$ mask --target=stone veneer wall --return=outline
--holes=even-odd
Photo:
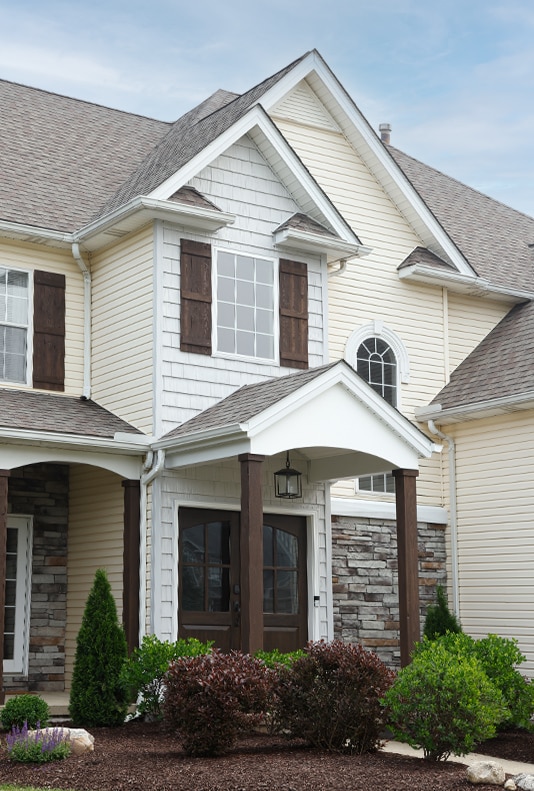
[[[60,691],[64,689],[66,607],[67,585],[67,546],[69,469],[67,465],[49,464],[38,464],[11,470],[8,487],[8,503],[9,513],[33,516],[33,536],[30,627],[29,664],[28,676],[6,675],[5,686],[7,690],[23,689],[29,691]]]
[[[400,667],[396,521],[332,516],[332,556],[334,623],[334,637],[349,642],[357,642],[376,652],[385,663],[392,667]],[[427,606],[435,601],[436,585],[446,585],[446,559],[445,530],[444,526],[418,523],[420,609],[422,630]]]

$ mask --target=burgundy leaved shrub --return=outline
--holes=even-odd
[[[165,727],[176,734],[187,754],[193,756],[204,756],[217,755],[234,744],[239,735],[251,730],[263,719],[272,694],[273,674],[260,660],[240,652],[223,653],[214,649],[211,654],[178,659],[171,664],[167,677],[163,714]]]
[[[304,738],[314,746],[333,751],[364,753],[377,748],[385,721],[384,709],[381,699],[394,680],[395,674],[384,665],[377,655],[364,649],[359,645],[347,644],[337,640],[330,643],[321,642],[309,643],[302,658],[298,658],[289,668],[280,668],[276,693],[273,719],[275,728],[292,736]]]

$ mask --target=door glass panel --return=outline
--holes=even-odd
[[[294,614],[298,613],[298,576],[296,571],[279,570],[277,574],[276,599],[276,609],[277,613]]]
[[[229,572],[229,568],[215,568],[211,567],[208,572],[208,603],[207,610],[210,612],[228,612],[230,605],[230,595]]]
[[[272,566],[274,563],[273,540],[273,528],[268,525],[264,525],[263,530],[263,542],[264,564],[266,566]]]
[[[297,567],[298,547],[297,538],[291,534],[281,530],[277,530],[276,533],[277,557],[277,565],[281,567]]]
[[[184,563],[202,563],[204,560],[204,525],[200,524],[187,529],[184,535],[182,547],[183,559]]]
[[[196,567],[184,565],[182,569],[183,580],[182,587],[182,609],[186,611],[202,611],[204,608],[204,568],[201,566]]]
[[[7,580],[5,588],[6,592],[6,606],[15,606],[16,600],[16,582],[13,580]]]
[[[4,625],[4,659],[11,660],[14,658],[14,644],[16,600],[17,556],[18,531],[13,528],[7,528],[7,537],[6,574],[5,592]]]
[[[230,525],[226,522],[215,522],[208,524],[208,562],[218,564],[228,564],[230,561]]]
[[[264,569],[263,575],[264,593],[264,600],[263,609],[264,613],[274,613],[274,570]]]

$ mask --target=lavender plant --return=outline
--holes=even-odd
[[[22,727],[13,724],[11,732],[7,736],[7,747],[10,760],[22,763],[42,763],[66,758],[70,753],[70,744],[64,740],[63,728],[47,728],[41,729],[38,722],[35,731],[29,731],[27,720]]]

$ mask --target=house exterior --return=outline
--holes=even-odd
[[[446,581],[466,628],[474,633],[511,630],[534,662],[523,613],[529,605],[528,581],[514,585],[515,622],[494,578],[510,582],[511,566],[501,566],[504,544],[512,565],[528,552],[528,525],[514,516],[520,473],[496,508],[483,493],[502,457],[490,438],[515,433],[528,469],[528,411],[522,363],[511,354],[517,391],[471,387],[473,369],[481,370],[484,350],[509,349],[515,329],[528,322],[531,291],[527,244],[534,222],[413,161],[377,137],[317,52],[312,51],[241,96],[220,91],[170,125],[2,81],[0,220],[0,542],[0,578],[5,690],[68,690],[81,615],[96,568],[106,567],[131,649],[147,631],[166,639],[195,635],[228,649],[296,648],[310,639],[357,639],[393,663],[406,662],[437,583]],[[301,497],[277,497],[274,474],[289,467],[301,473]],[[448,201],[454,189],[464,194],[473,218]],[[486,507],[492,528],[487,534],[480,517]],[[513,240],[505,244],[500,234],[511,226]],[[470,238],[473,223],[483,244]],[[512,540],[503,536],[503,514]],[[487,589],[475,582],[486,573]],[[485,442],[483,461],[475,452]]]

